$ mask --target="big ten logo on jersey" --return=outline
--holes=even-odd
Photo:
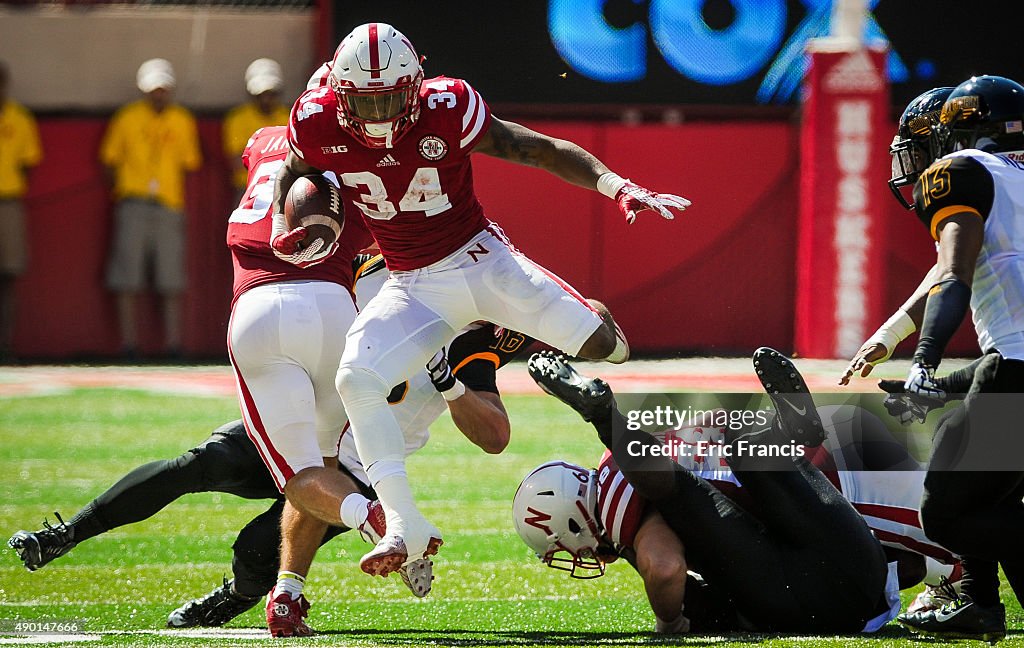
[[[312,100],[323,98],[329,90],[329,88],[324,87],[313,91],[308,92],[303,98],[296,115],[299,122],[317,113],[323,112],[323,106]]]
[[[497,328],[495,331],[496,340],[487,348],[507,354],[514,354],[521,348],[527,337],[521,333],[503,328]]]

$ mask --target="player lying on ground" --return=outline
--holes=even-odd
[[[336,382],[352,425],[359,453],[387,514],[389,533],[360,563],[366,573],[382,575],[399,568],[407,559],[437,552],[442,534],[418,510],[406,475],[401,434],[385,402],[388,390],[424,364],[453,334],[471,321],[484,320],[521,332],[575,355],[623,363],[629,347],[608,312],[593,307],[565,283],[521,254],[486,216],[473,187],[471,154],[478,153],[544,169],[565,181],[609,196],[629,222],[646,209],[672,219],[670,208],[683,210],[690,202],[678,196],[651,192],[620,176],[576,144],[553,138],[492,116],[484,98],[464,80],[440,77],[425,80],[420,58],[408,39],[390,25],[374,22],[357,27],[343,39],[323,77],[324,85],[304,92],[294,104],[289,124],[290,153],[278,176],[274,196],[275,212],[281,214],[290,185],[301,175],[329,171],[338,176],[345,205],[362,214],[393,274],[379,295],[358,316],[349,333]],[[281,253],[293,253],[305,234],[299,230],[280,234],[274,245]],[[529,187],[511,185],[508,189],[524,195],[523,209],[531,209],[529,200],[544,201],[544,195],[529,196]]]
[[[747,504],[742,507],[708,480],[662,454],[662,441],[641,430],[630,431],[625,418],[615,407],[612,392],[604,381],[583,379],[560,356],[535,354],[530,360],[530,373],[544,389],[575,409],[598,430],[599,438],[611,452],[597,473],[564,463],[546,464],[527,477],[515,496],[514,517],[518,532],[544,562],[552,566],[601,574],[604,562],[622,554],[640,573],[660,632],[750,631],[840,633],[877,630],[899,612],[897,565],[888,565],[885,552],[857,510],[840,494],[826,476],[802,456],[758,456],[757,452],[740,453],[736,448],[777,449],[795,443],[817,448],[825,439],[824,429],[803,380],[789,361],[775,351],[761,348],[754,357],[759,377],[773,400],[779,416],[764,429],[727,431],[723,442],[734,450],[726,459],[734,487],[741,484]],[[688,567],[702,576],[702,581],[688,575]]]
[[[999,563],[1020,600],[1024,594],[1024,511],[1024,471],[1011,467],[1001,470],[962,466],[966,445],[998,456],[1016,436],[1024,408],[1015,398],[1001,399],[999,416],[991,416],[993,397],[980,394],[1024,392],[1024,237],[1020,225],[1024,215],[1024,128],[1024,86],[1003,77],[983,76],[970,78],[947,94],[935,119],[922,121],[921,133],[928,142],[927,167],[915,166],[914,209],[937,243],[937,262],[908,301],[857,353],[842,383],[859,368],[865,376],[872,365],[886,360],[898,343],[920,327],[920,335],[904,390],[919,403],[941,402],[944,394],[934,375],[947,344],[970,307],[981,348],[986,353],[962,405],[942,418],[936,431],[920,512],[926,535],[964,556],[963,596],[938,610],[900,616],[900,621],[915,631],[951,638],[964,637],[997,641],[1006,634],[1005,611],[999,599]],[[968,425],[980,417],[988,417],[985,424]]]
[[[280,523],[284,500],[239,420],[217,428],[205,442],[171,460],[153,462],[136,468],[66,522],[34,532],[19,531],[9,541],[29,570],[36,570],[72,550],[77,544],[115,528],[147,519],[183,495],[198,492],[222,492],[248,499],[275,499],[268,510],[254,518],[240,532],[233,546],[232,579],[202,598],[190,602],[171,613],[167,621],[170,627],[220,626],[254,606],[276,584],[281,534]],[[504,412],[495,382],[495,371],[532,343],[526,336],[485,325],[458,336],[447,351],[456,376],[466,387],[466,397],[448,403],[455,424],[473,442],[489,453],[500,453],[509,441],[508,419],[497,420],[493,415],[495,406]],[[322,543],[353,527],[372,542],[385,533],[383,516],[357,456],[351,435],[345,435],[339,455],[339,473],[351,486],[342,508],[345,527],[330,526]],[[394,390],[395,411],[406,432],[407,450],[413,452],[427,442],[428,427],[445,408],[437,389],[448,387],[449,377],[439,370],[436,389],[424,372]],[[430,591],[432,571],[428,560],[400,572],[415,596],[424,596]],[[478,401],[485,401],[489,406],[480,408]]]

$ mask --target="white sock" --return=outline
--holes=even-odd
[[[352,493],[343,500],[340,507],[340,518],[344,525],[350,529],[357,530],[366,521],[368,512],[367,506],[370,501],[360,493]]]
[[[275,598],[282,593],[287,592],[292,600],[298,599],[302,593],[305,580],[304,577],[296,573],[288,571],[280,571],[278,574],[278,580],[272,593],[271,598]]]

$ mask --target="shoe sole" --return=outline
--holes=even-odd
[[[432,582],[434,578],[432,572],[433,563],[430,559],[425,558],[418,560],[412,561],[398,570],[403,582],[415,597],[422,598],[428,595],[432,588]],[[417,584],[417,581],[427,580],[425,584]],[[429,579],[425,578],[429,573]],[[415,575],[410,576],[410,572]]]
[[[26,569],[33,572],[42,566],[42,551],[38,541],[33,534],[23,531],[19,531],[7,541],[8,546],[16,552]]]
[[[810,447],[819,447],[826,437],[825,432],[806,383],[799,372],[788,358],[776,350],[762,346],[753,353],[753,362],[756,374],[763,387],[771,398],[781,419],[786,432],[797,442]]]
[[[360,569],[371,576],[380,576],[385,577],[392,573],[399,571],[409,560],[409,556],[403,542],[400,546],[395,546],[384,552],[375,554],[373,549],[360,560]],[[428,547],[423,553],[423,558],[437,554],[440,547],[443,543],[442,539],[432,537],[428,543]]]
[[[586,379],[572,368],[566,361],[550,351],[545,351],[532,356],[528,361],[528,372],[531,377],[542,390],[570,407],[588,422],[592,420],[594,412],[588,411],[604,405],[598,401],[610,392],[610,388],[602,378]],[[564,393],[547,383],[553,383],[564,386]],[[541,360],[548,360],[541,367]],[[554,366],[553,376],[549,375]]]
[[[983,633],[979,634],[975,633],[955,632],[939,632],[921,629],[897,619],[898,622],[913,633],[916,634],[939,639],[957,639],[985,641],[993,645],[1005,638],[1006,632]]]

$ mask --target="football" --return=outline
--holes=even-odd
[[[304,226],[308,232],[301,245],[302,249],[307,249],[319,239],[323,240],[323,248],[328,248],[336,242],[344,227],[344,215],[341,205],[340,194],[337,189],[328,179],[321,175],[311,175],[298,178],[291,187],[285,201],[284,212],[285,221],[289,230]]]

